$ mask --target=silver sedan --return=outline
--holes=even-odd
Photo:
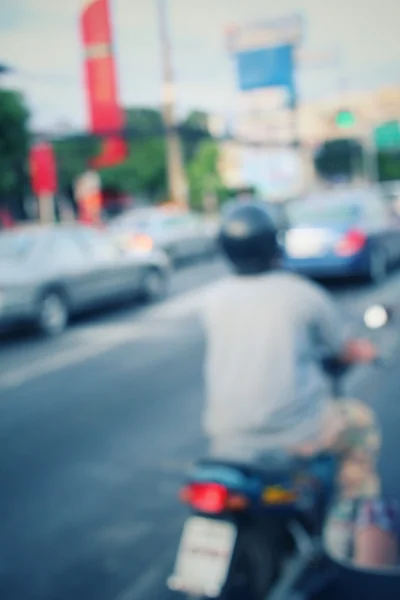
[[[79,225],[32,226],[20,227],[0,233],[0,326],[23,322],[34,323],[42,333],[49,335],[60,334],[66,327],[71,315],[121,300],[142,296],[149,300],[161,298],[167,292],[171,269],[168,257],[160,251],[135,252],[123,250],[111,235],[103,231]]]
[[[133,246],[151,248],[159,248],[166,252],[174,264],[194,258],[205,256],[214,256],[217,250],[216,235],[218,229],[199,215],[192,212],[166,211],[155,208],[148,209],[133,209],[110,221],[109,230],[116,234],[130,236]]]

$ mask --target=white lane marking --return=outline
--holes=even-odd
[[[225,283],[226,277],[171,299],[155,307],[151,307],[144,312],[140,321],[129,324],[125,321],[121,323],[110,323],[84,327],[70,332],[71,341],[75,343],[74,348],[58,352],[54,355],[45,357],[25,365],[10,370],[0,376],[0,390],[17,387],[39,377],[89,360],[106,353],[124,344],[145,337],[159,337],[163,335],[161,322],[153,322],[153,318],[169,320],[180,319],[194,314],[200,310],[209,293]],[[365,295],[361,295],[352,302],[348,299],[353,313],[367,307],[372,301],[389,302],[400,288],[400,280],[390,281],[382,288],[375,289]],[[170,335],[171,331],[165,323],[164,335]],[[149,323],[154,323],[152,328],[145,325]]]
[[[109,340],[104,343],[91,346],[73,348],[63,352],[58,353],[54,356],[47,358],[45,363],[43,359],[39,361],[35,361],[27,365],[11,370],[0,378],[0,389],[8,389],[20,386],[34,379],[60,370],[67,367],[82,363],[109,351],[123,343],[123,341],[120,337],[115,340]],[[131,332],[128,339],[132,340],[135,339],[135,335]]]
[[[145,571],[142,575],[120,593],[116,596],[114,600],[143,600],[149,592],[154,591],[156,586],[166,582],[164,580],[166,573],[166,564],[176,550],[175,546],[170,546],[168,550],[160,555],[155,551],[154,556],[155,565]],[[165,590],[167,589],[165,584]]]
[[[93,327],[89,326],[85,328],[69,332],[72,336],[71,341],[75,343],[74,347],[40,359],[10,370],[0,376],[0,390],[10,389],[19,386],[37,378],[86,361],[92,359],[131,341],[146,337],[163,335],[163,326],[160,322],[154,323],[153,318],[167,319],[171,317],[181,317],[192,314],[200,307],[206,296],[219,282],[205,285],[205,286],[172,299],[145,312],[142,319],[130,325],[125,322],[103,324]],[[171,329],[165,324],[164,335],[171,335]]]
[[[187,293],[148,310],[140,321],[129,325],[127,322],[119,323],[103,324],[93,327],[89,326],[72,333],[71,341],[75,343],[74,347],[30,363],[8,371],[0,376],[0,391],[20,386],[34,379],[95,358],[112,350],[124,344],[146,337],[159,337],[165,335],[171,335],[171,326],[166,323],[164,331],[161,322],[154,323],[153,318],[181,317],[192,314],[200,307],[206,296],[217,284],[213,283],[202,287],[194,292]]]
[[[34,361],[29,364],[10,370],[6,373],[0,376],[0,389],[8,389],[20,386],[32,380],[61,370],[68,367],[83,363],[106,353],[126,343],[141,339],[146,336],[153,335],[150,327],[141,324],[134,327],[125,327],[125,331],[119,331],[116,335],[110,334],[105,335],[100,333],[98,336],[93,331],[87,336],[87,345],[79,345],[84,340],[76,340],[77,345],[64,351],[59,352],[54,355]]]
[[[146,338],[153,337],[160,339],[160,333],[156,334],[150,329],[140,327],[139,331],[128,330],[127,333],[105,343],[98,343],[67,350],[47,359],[33,362],[29,365],[13,369],[0,376],[0,391],[18,387],[38,378],[57,372],[75,365],[81,365],[87,361],[94,359],[116,348],[134,341]],[[167,346],[159,346],[157,353],[140,355],[135,358],[135,369],[144,369],[173,355],[181,349],[183,344],[187,343],[188,335],[175,337],[173,344]],[[126,367],[132,370],[132,363],[129,359]],[[118,365],[121,370],[125,367],[123,362]],[[168,331],[170,337],[172,332]]]

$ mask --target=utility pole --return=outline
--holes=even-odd
[[[158,19],[161,50],[162,72],[163,79],[162,86],[162,113],[166,134],[167,167],[168,179],[169,200],[180,205],[186,209],[188,206],[188,190],[180,140],[177,130],[177,122],[175,112],[175,104],[176,100],[174,79],[172,65],[172,58],[171,45],[169,33],[167,11],[167,0],[156,0],[157,15]]]

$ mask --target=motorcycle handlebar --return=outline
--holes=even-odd
[[[348,371],[358,363],[347,363],[335,357],[330,357],[322,360],[322,366],[324,371],[332,379],[332,392],[335,397],[342,397],[342,392],[341,385],[343,377],[347,374]],[[370,365],[383,368],[390,366],[390,357],[388,356],[379,355]]]

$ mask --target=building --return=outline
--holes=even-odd
[[[254,183],[243,179],[243,171],[244,155],[249,145],[256,145],[276,155],[289,145],[295,136],[299,139],[301,147],[299,151],[299,159],[302,165],[302,181],[300,187],[307,189],[317,184],[317,180],[313,164],[313,156],[318,147],[326,141],[343,138],[354,138],[366,146],[370,144],[371,134],[377,126],[388,121],[400,119],[400,85],[371,91],[349,91],[321,101],[301,104],[295,115],[287,110],[277,108],[263,112],[258,103],[249,104],[247,113],[242,107],[232,131],[235,141],[221,142],[220,172],[225,185],[232,187]],[[338,118],[340,112],[347,112],[351,117],[344,127]]]

